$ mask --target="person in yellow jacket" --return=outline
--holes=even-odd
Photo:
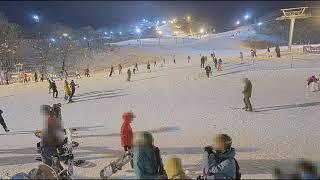
[[[65,96],[65,100],[68,100],[69,96],[70,98],[71,91],[68,83],[66,79],[64,84]]]
[[[181,159],[176,156],[169,156],[165,162],[164,166],[167,176],[167,177],[169,180],[178,179],[191,179],[190,177],[186,176],[186,175],[183,170],[182,167]]]

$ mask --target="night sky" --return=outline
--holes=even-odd
[[[2,1],[0,4],[0,12],[4,13],[10,21],[18,24],[24,27],[30,26],[34,23],[31,18],[32,14],[38,14],[42,21],[53,23],[59,23],[76,28],[90,25],[97,29],[104,27],[117,26],[150,17],[159,17],[161,19],[168,16],[180,16],[188,14],[198,17],[221,29],[229,26],[248,12],[252,17],[257,18],[270,12],[284,8],[307,6],[320,6],[320,2],[290,1],[217,1],[143,1],[77,1],[71,1],[67,2],[59,1]]]

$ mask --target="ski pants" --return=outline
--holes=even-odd
[[[244,100],[245,108],[247,109],[251,111],[252,111],[252,106],[250,100],[250,98],[248,97],[244,97],[243,102]]]
[[[7,127],[5,122],[3,118],[1,116],[0,119],[0,123],[5,131],[6,129],[7,131]]]
[[[45,146],[41,147],[41,158],[43,163],[49,166],[52,166],[52,158],[56,153],[56,147],[50,146]]]
[[[57,90],[53,90],[53,97],[56,98],[58,97],[58,91]]]
[[[210,72],[206,72],[207,77],[209,78]]]

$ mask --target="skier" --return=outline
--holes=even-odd
[[[135,63],[135,68],[137,72],[138,70],[138,63]]]
[[[158,147],[154,146],[152,134],[150,132],[142,131],[144,132],[139,132],[135,137],[135,141],[133,154],[134,171],[137,179],[157,179],[157,178],[162,176],[166,176],[165,169],[164,171],[162,160],[160,155],[160,151]]]
[[[214,59],[214,65],[217,70],[217,65],[218,61],[216,57]]]
[[[155,60],[154,62],[154,66],[155,68],[157,64]]]
[[[86,77],[90,77],[90,73],[89,68],[86,68],[85,71],[85,75]]]
[[[176,63],[176,61],[174,57],[173,61],[175,65]]]
[[[244,56],[243,58],[243,52],[240,52],[240,58],[241,64],[243,64],[243,60]]]
[[[277,55],[277,56],[279,59],[281,55],[280,54],[280,48],[278,44],[275,49],[275,51]]]
[[[267,53],[269,58],[271,58],[272,57],[271,52],[269,47],[267,47]]]
[[[217,66],[219,67],[217,67],[218,71],[222,71],[222,59],[220,58],[219,57],[218,64]]]
[[[66,79],[64,85],[65,94],[64,99],[67,100],[68,100],[71,94],[71,91],[68,83]]]
[[[256,48],[254,48],[253,53],[253,54],[256,59],[257,55],[257,51]]]
[[[136,68],[133,68],[133,74],[137,73],[136,72]]]
[[[3,113],[3,112],[0,108],[0,123],[5,131],[5,132],[9,132],[11,130],[8,129],[6,124],[2,115]]]
[[[26,73],[24,73],[24,81],[22,82],[27,83],[28,81],[28,77]]]
[[[213,147],[211,146],[207,146],[204,148],[203,159],[203,175],[205,179],[237,179],[238,174],[237,163],[235,159],[235,154],[236,154],[235,150],[232,146],[231,148],[232,142],[232,141],[231,137],[226,134],[219,134],[213,138]]]
[[[130,81],[131,77],[131,72],[130,67],[127,71],[128,78],[127,76],[127,81]]]
[[[310,87],[312,92],[316,91],[316,86],[318,83],[319,79],[317,79],[315,75],[313,75],[307,79],[307,87],[309,88]],[[311,88],[310,86],[311,84]]]
[[[35,82],[38,82],[38,77],[37,72],[35,72],[34,77]]]
[[[47,80],[49,84],[48,88],[49,90],[49,95],[52,88],[52,81],[48,78]]]
[[[147,69],[149,73],[151,72],[149,60],[147,64]]]
[[[44,74],[42,72],[40,80],[42,83],[44,80]]]
[[[57,88],[55,81],[52,81],[51,83],[51,87],[53,91],[53,98],[57,98],[58,97],[58,93]],[[50,89],[49,88],[49,90],[50,90]]]
[[[252,92],[252,86],[251,82],[248,78],[244,78],[243,81],[243,82],[245,86],[244,85],[244,90],[242,92],[244,96],[244,99],[243,99],[245,106],[243,109],[246,109],[244,110],[252,112],[252,106],[250,100]]]
[[[254,50],[252,49],[250,50],[251,56],[253,59],[254,57]]]
[[[201,66],[199,67],[204,68],[204,62],[205,60],[203,55],[201,58]]]
[[[122,67],[120,63],[118,66],[119,74],[120,75],[122,71]]]
[[[110,72],[109,77],[111,77],[114,71],[114,69],[112,65],[111,68]]]
[[[188,63],[190,63],[191,57],[189,56],[187,57]]]
[[[191,179],[190,177],[186,176],[182,167],[181,159],[176,156],[171,156],[167,158],[164,165],[164,168],[167,175],[167,179],[173,180],[174,179]]]
[[[72,102],[73,102],[72,99],[74,95],[76,86],[78,86],[79,89],[79,85],[74,83],[74,82],[72,79],[70,85],[71,91],[69,99],[69,103]]]
[[[76,70],[76,75],[77,79],[81,78],[80,74],[78,70]]]
[[[206,74],[209,79],[209,76],[211,72],[211,68],[209,64],[205,67]]]
[[[206,64],[207,60],[207,56],[204,57],[204,61]]]

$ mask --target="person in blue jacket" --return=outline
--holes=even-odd
[[[153,145],[153,138],[151,133],[144,131],[136,134],[135,138],[133,154],[133,164],[135,174],[137,179],[158,179],[156,178],[167,176],[163,167],[163,163],[161,158],[159,148]]]

